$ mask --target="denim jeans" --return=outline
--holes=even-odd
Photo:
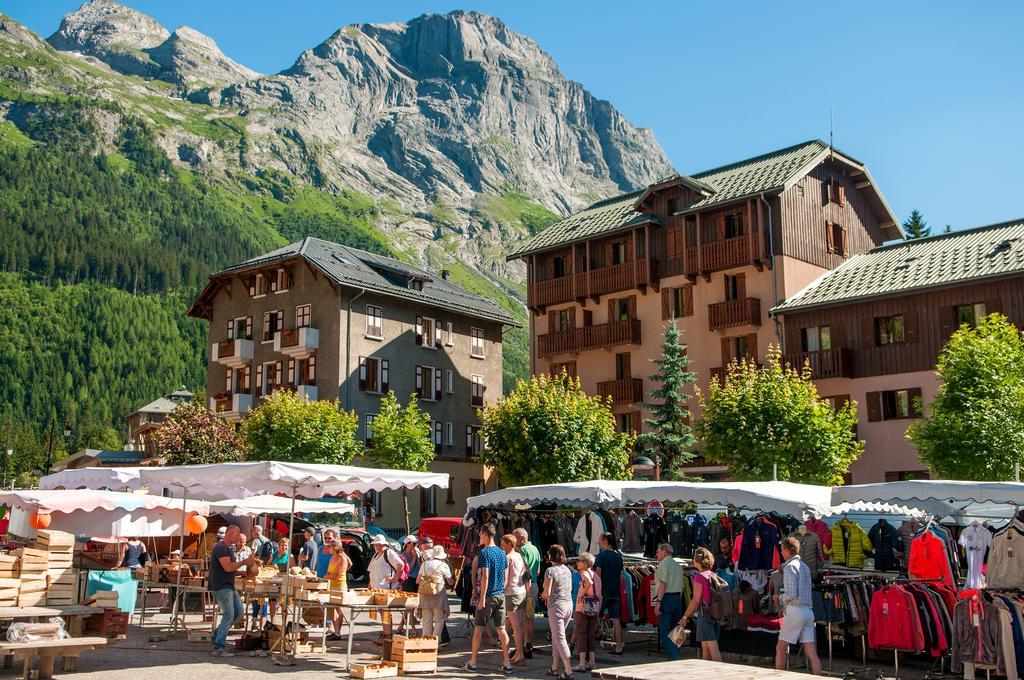
[[[214,591],[214,597],[221,611],[221,617],[215,630],[213,638],[213,650],[224,650],[229,630],[236,620],[243,615],[243,606],[240,598],[235,589],[229,587]]]
[[[662,647],[669,660],[681,660],[681,653],[679,647],[669,638],[669,634],[681,618],[683,613],[682,600],[679,593],[665,593],[662,598],[659,613],[659,635]]]

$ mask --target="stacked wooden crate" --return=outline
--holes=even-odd
[[[438,657],[438,640],[437,636],[411,637],[395,635],[392,640],[390,655],[390,660],[398,663],[399,674],[421,672],[436,672]]]
[[[0,607],[17,606],[20,590],[20,561],[15,554],[0,554]]]
[[[70,605],[76,600],[77,574],[73,567],[74,536],[69,533],[56,531],[40,530],[37,535],[36,544],[39,549],[47,551],[47,575],[46,604],[51,605]]]
[[[20,580],[18,602],[18,606],[42,606],[46,604],[47,576],[49,561],[49,553],[45,550],[35,547],[25,547],[20,550]]]

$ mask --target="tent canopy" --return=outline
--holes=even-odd
[[[910,480],[904,481],[833,487],[831,496],[832,504],[860,501],[890,503],[921,509],[939,517],[968,514],[996,505],[1024,506],[1024,483],[1012,482],[987,482],[936,480]]]
[[[255,496],[217,501],[211,501],[209,505],[211,513],[221,513],[242,516],[254,516],[266,514],[290,514],[292,506],[292,500],[286,497],[266,495]],[[295,500],[295,512],[315,514],[352,514],[356,512],[356,508],[352,503],[342,502],[321,502],[301,500]]]
[[[182,500],[141,493],[131,493],[85,489],[83,490],[21,490],[0,492],[0,504],[22,509],[28,512],[57,513],[71,514],[76,513],[90,513],[97,510],[113,511],[117,510],[131,512],[138,510],[169,509],[180,515],[182,510]],[[199,501],[188,501],[186,511],[205,515],[209,514],[209,504]]]
[[[139,471],[144,468],[138,467],[113,467],[109,468],[95,467],[65,470],[42,477],[39,483],[40,489],[104,489],[121,490],[125,488],[135,490],[140,488]]]

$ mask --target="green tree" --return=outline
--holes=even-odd
[[[712,380],[706,395],[698,389],[697,393],[704,417],[696,425],[707,458],[728,466],[731,475],[740,480],[772,480],[773,464],[778,465],[778,479],[805,483],[838,484],[852,462],[862,453],[864,444],[853,437],[853,428],[857,421],[855,403],[836,406],[819,397],[807,364],[799,370],[784,364],[777,348],[770,347],[763,368],[745,361],[728,365],[724,385]]]
[[[690,413],[688,403],[690,396],[685,390],[694,382],[695,374],[688,370],[689,362],[685,344],[680,341],[680,332],[675,322],[671,321],[666,324],[661,358],[653,360],[659,370],[650,378],[661,385],[648,393],[653,402],[644,405],[653,415],[644,421],[650,430],[638,437],[638,443],[654,453],[656,463],[660,466],[662,479],[677,479],[681,477],[681,466],[694,458],[694,454],[690,451],[696,441],[689,423]]]
[[[940,385],[934,400],[929,406],[927,416],[912,424],[906,435],[917,447],[921,458],[938,478],[973,480],[1013,480],[1016,463],[1024,464],[1024,343],[1020,332],[1002,314],[989,314],[974,328],[963,326],[953,334],[940,354],[937,369]]]
[[[233,426],[200,403],[193,402],[180,404],[167,418],[165,424],[154,435],[157,454],[165,459],[167,465],[205,464],[242,461],[243,443]]]
[[[363,448],[356,440],[357,418],[356,413],[342,411],[337,400],[308,401],[290,390],[277,390],[265,399],[243,422],[242,431],[248,460],[266,460],[311,463],[346,464]]]
[[[579,380],[563,375],[554,377],[542,375],[519,381],[514,389],[493,405],[480,410],[486,446],[480,457],[481,462],[494,468],[502,484],[511,486],[607,479],[629,479],[631,475],[630,459],[636,435],[616,432],[616,423],[607,401],[586,395],[581,388]]]
[[[903,229],[908,239],[917,239],[927,237],[931,235],[931,230],[920,211],[914,209],[906,220],[902,224]]]
[[[432,431],[429,414],[420,410],[416,396],[411,394],[407,407],[402,408],[392,390],[381,399],[378,411],[372,422],[372,447],[367,455],[370,462],[381,467],[423,472],[428,470],[436,455],[432,437]],[[403,488],[403,501],[406,533],[409,533],[409,514],[407,489]]]

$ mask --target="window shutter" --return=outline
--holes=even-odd
[[[435,368],[433,371],[434,397],[435,401],[441,401],[443,394],[443,378],[441,369]]]
[[[284,314],[283,310],[277,310],[276,315],[276,323],[275,330],[278,331],[282,330],[284,327]]]
[[[720,341],[721,347],[722,368],[723,368],[729,365],[733,358],[731,349],[732,343],[732,338],[728,337],[722,337]]]
[[[453,424],[451,421],[447,421],[445,427],[446,428],[445,435],[445,442],[447,446],[454,446],[454,435]],[[449,484],[449,489],[451,486]]]
[[[848,254],[848,231],[846,227],[842,226],[840,230],[841,241],[839,245],[839,254],[845,256]]]
[[[836,183],[836,188],[837,202],[840,206],[845,205],[845,186],[837,182]]]
[[[673,289],[663,287],[661,291],[661,308],[662,320],[668,320],[671,316],[671,301],[670,294]]]
[[[867,411],[867,417],[869,422],[876,422],[882,420],[881,403],[881,393],[876,391],[866,393]]]
[[[283,380],[284,374],[284,361],[278,361],[275,365],[275,378],[274,382],[275,386],[282,384],[285,381]]]
[[[292,286],[294,280],[293,276],[293,272],[291,268],[284,268],[285,288],[289,290]]]
[[[637,310],[636,303],[637,299],[635,295],[633,295],[628,297],[628,315],[630,320],[637,319]]]
[[[255,297],[256,293],[256,276],[250,276],[247,280],[247,284],[250,297]]]
[[[264,382],[264,367],[261,363],[257,368],[257,378],[256,395],[257,397],[262,396],[263,392]]]
[[[359,382],[359,390],[366,390],[367,374],[367,361],[365,356],[360,356],[358,359],[358,367],[359,374],[358,378]]]
[[[1002,307],[1000,298],[992,298],[994,299],[985,300],[985,311],[986,315],[994,313],[1002,313]]]
[[[296,384],[295,365],[295,359],[289,359],[287,363],[287,381],[292,384]]]
[[[253,316],[246,316],[245,329],[246,339],[252,339],[253,335],[252,336]]]
[[[442,429],[443,425],[441,421],[434,421],[433,425],[434,427],[434,443],[439,447],[442,443]]]
[[[829,324],[831,349],[837,350],[847,346],[845,340],[843,323],[837,321]]]
[[[622,378],[628,378],[632,377],[631,370],[631,353],[623,353],[621,362],[622,370]]]
[[[918,418],[923,416],[922,388],[918,387],[916,388],[911,388],[907,390],[910,404],[910,408],[909,413],[912,418]]]
[[[914,343],[918,342],[920,338],[919,329],[919,318],[916,310],[909,310],[903,314],[905,336],[907,343]]]
[[[583,310],[583,326],[588,327],[593,325],[593,312],[590,310]]]
[[[862,320],[862,343],[864,348],[866,349],[875,347],[875,321],[874,317],[864,317]]]
[[[447,391],[449,394],[453,393],[453,372],[450,368],[447,372]]]
[[[684,284],[683,288],[684,290],[684,312],[683,316],[691,316],[694,314],[693,295],[693,284]]]
[[[450,346],[454,345],[454,341],[453,322],[449,321],[446,326],[447,330],[447,344]]]
[[[576,308],[572,307],[567,310],[568,314],[568,325],[569,329],[573,329],[576,327],[576,323],[575,318]]]
[[[746,335],[747,345],[747,358],[748,360],[756,363],[758,358],[757,341],[757,333],[751,333]]]
[[[746,298],[745,274],[741,273],[735,276],[736,282],[736,287],[737,299],[741,300]]]
[[[473,452],[473,431],[472,426],[466,426],[466,456],[472,456]]]
[[[264,340],[272,338],[271,327],[271,314],[269,311],[263,313],[263,336]]]
[[[230,367],[226,369],[226,374],[225,391],[229,392],[233,392],[233,371]]]
[[[227,322],[227,336],[226,336],[229,341],[234,339],[234,333],[235,325],[233,319],[229,319]]]
[[[416,316],[415,325],[416,345],[422,345],[423,341],[422,335],[423,333],[423,318],[420,316]]]
[[[415,387],[416,393],[419,398],[423,398],[424,394],[423,385],[423,368],[419,366],[415,366]]]
[[[958,328],[957,323],[957,315],[956,306],[946,306],[941,308],[939,313],[942,336],[948,338]],[[987,310],[987,303],[986,304],[986,312]]]
[[[278,281],[279,273],[276,269],[272,271],[267,273],[266,276],[269,281],[269,288],[272,293],[278,291]]]
[[[386,394],[390,391],[389,384],[389,360],[383,359],[380,362],[380,370],[381,374],[380,378],[381,389],[382,393]]]
[[[551,333],[555,332],[557,329],[557,313],[553,310],[548,310],[548,323],[549,325],[548,332]]]
[[[616,320],[616,316],[615,312],[616,308],[616,300],[612,298],[608,298],[608,322],[610,323]]]
[[[251,366],[246,365],[243,370],[242,377],[243,381],[242,390],[244,392],[249,392],[251,389]]]
[[[834,232],[832,222],[826,220],[825,225],[826,231],[826,235],[827,253],[835,253]]]
[[[639,433],[641,428],[641,413],[638,411],[634,411],[629,414],[630,426],[631,431],[635,433]]]
[[[434,342],[435,346],[439,348],[443,346],[442,329],[441,323],[439,321],[435,321],[434,326]]]

